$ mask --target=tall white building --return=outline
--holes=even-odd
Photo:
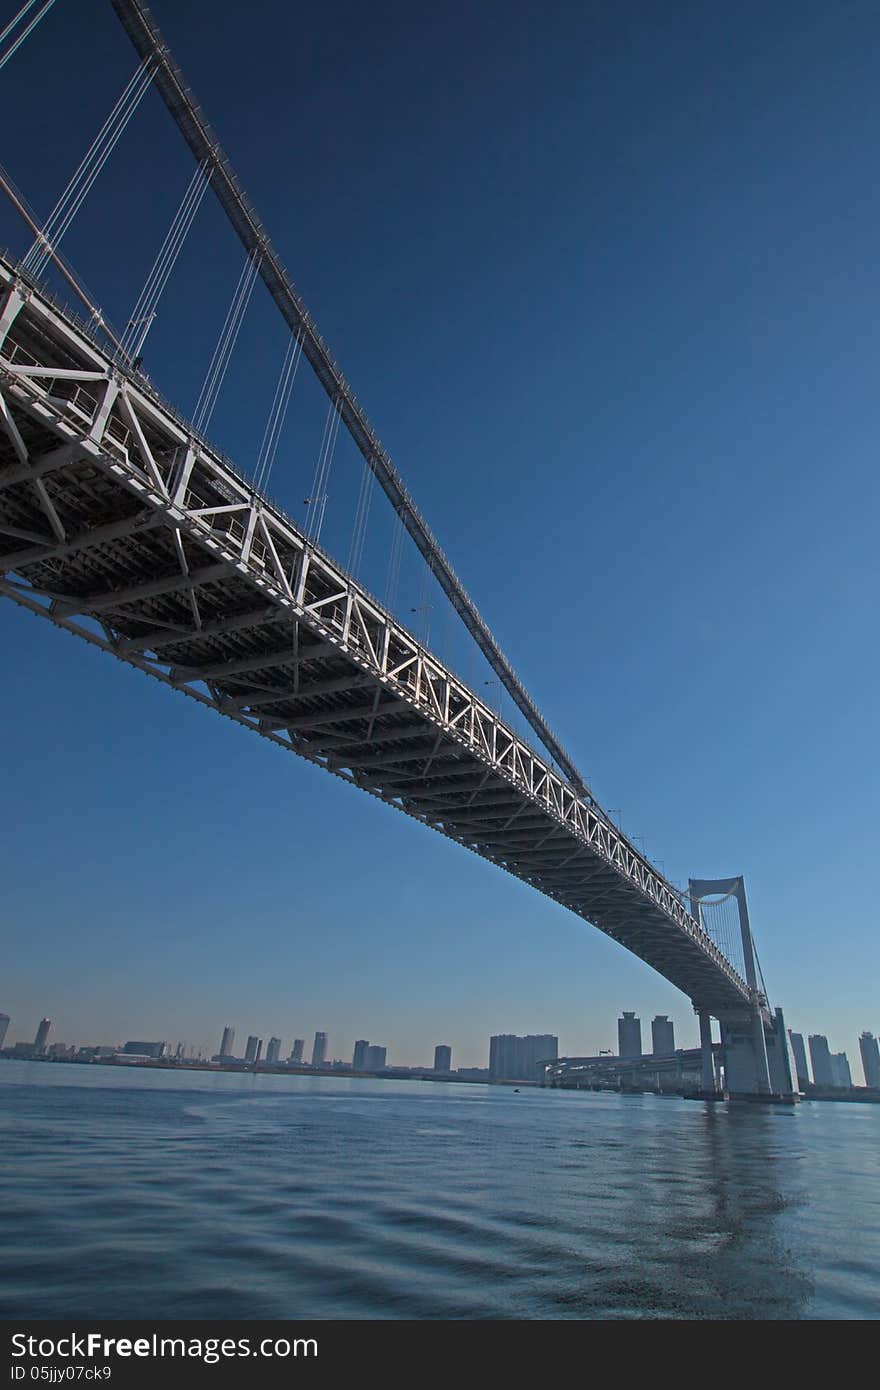
[[[880,1089],[880,1044],[871,1032],[865,1031],[860,1035],[859,1044],[865,1085],[871,1088]],[[2,1024],[3,1016],[0,1016],[0,1045],[2,1045]]]
[[[824,1035],[810,1035],[808,1040],[813,1079],[814,1085],[822,1087],[833,1087],[835,1084],[830,1052],[827,1039]]]
[[[624,1012],[618,1022],[618,1040],[619,1044],[618,1053],[621,1058],[638,1058],[642,1056],[641,1022],[634,1012]]]
[[[832,1054],[830,1059],[834,1086],[845,1089],[852,1089],[851,1071],[846,1053],[842,1052],[837,1054]]]
[[[556,1060],[558,1053],[558,1038],[552,1035],[495,1035],[490,1040],[489,1071],[491,1080],[540,1080],[539,1063]]]
[[[324,1065],[326,1059],[327,1047],[327,1034],[319,1031],[315,1033],[312,1053],[311,1066],[318,1067]]]
[[[654,1056],[671,1056],[675,1053],[674,1030],[674,1023],[666,1016],[656,1016],[652,1021],[652,1051]]]

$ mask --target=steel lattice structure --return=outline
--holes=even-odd
[[[748,986],[687,909],[681,897],[596,805],[525,742],[386,610],[165,403],[143,377],[114,365],[95,337],[4,260],[0,264],[0,594],[370,793],[478,853],[599,927],[687,993],[698,1008],[719,1016],[744,1013],[750,998]]]

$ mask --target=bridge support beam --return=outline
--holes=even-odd
[[[701,1089],[705,1095],[715,1094],[717,1090],[712,1045],[711,1018],[708,1012],[700,1010],[699,1015],[701,1058]]]

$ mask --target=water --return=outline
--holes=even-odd
[[[409,1082],[192,1073],[0,1062],[0,1232],[0,1312],[5,1316],[80,1318],[467,1318],[877,1318],[880,1306],[880,1106],[812,1103],[786,1109],[717,1105],[669,1099]]]

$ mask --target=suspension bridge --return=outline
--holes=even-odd
[[[24,256],[0,256],[0,592],[17,604],[427,825],[514,875],[605,932],[686,993],[700,1017],[705,1093],[716,1094],[710,1020],[720,1020],[727,1088],[744,1094],[787,1095],[794,1090],[781,1012],[771,1013],[754,952],[742,880],[691,880],[687,893],[669,882],[603,810],[518,677],[434,536],[326,344],[146,5],[136,0],[111,0],[135,51],[137,66],[48,218],[39,218],[4,167],[0,185],[32,239]],[[112,325],[60,249],[61,242],[148,91],[162,99],[194,158],[191,178],[124,328]],[[210,190],[242,245],[245,259],[191,419],[162,397],[141,367],[150,330],[184,243]],[[529,738],[481,697],[385,603],[356,578],[375,482],[396,517],[391,552],[408,536],[435,585],[530,731]],[[287,342],[256,465],[251,475],[211,445],[209,425],[254,287],[261,280],[286,324]],[[327,413],[304,522],[296,522],[272,502],[267,490],[302,359],[327,396]],[[341,565],[321,543],[333,455],[340,432],[353,441],[364,463],[348,560]],[[0,75],[7,61],[23,62],[55,0],[29,0],[0,33]],[[712,896],[737,904],[736,932],[713,930]]]

